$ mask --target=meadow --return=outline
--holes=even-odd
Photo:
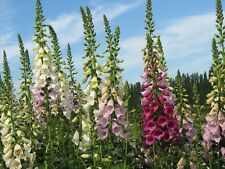
[[[99,53],[100,44],[96,40],[96,33],[91,10],[87,7],[80,7],[80,12],[83,24],[83,33],[84,43],[82,49],[85,53],[83,57],[83,70],[79,70],[75,66],[76,58],[72,55],[70,43],[68,44],[66,61],[63,58],[58,37],[53,27],[47,23],[40,0],[36,0],[34,29],[35,29],[33,52],[29,51],[24,44],[22,37],[18,33],[18,44],[20,51],[20,80],[19,91],[15,90],[7,55],[7,51],[3,51],[2,71],[0,77],[0,169],[124,169],[225,169],[225,48],[224,44],[225,36],[224,14],[221,0],[216,0],[216,18],[215,23],[217,32],[212,39],[212,62],[211,69],[203,74],[183,74],[178,70],[176,77],[172,78],[167,75],[168,69],[160,35],[155,34],[155,23],[153,17],[151,0],[146,0],[145,30],[145,46],[143,50],[143,66],[142,81],[135,84],[128,83],[122,76],[124,69],[120,66],[123,61],[120,55],[120,38],[121,32],[119,26],[112,28],[106,14],[102,18],[104,23],[105,37],[105,50]],[[83,80],[80,84],[77,79],[77,71],[83,71]],[[30,60],[31,53],[35,54],[34,59]],[[100,59],[105,59],[104,63]]]

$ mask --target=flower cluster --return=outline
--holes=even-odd
[[[171,93],[168,89],[167,75],[160,67],[157,71],[161,74],[156,78],[158,80],[155,86],[151,81],[153,73],[152,71],[146,70],[143,76],[144,79],[142,96],[143,96],[141,103],[143,111],[143,127],[144,137],[146,138],[145,145],[149,146],[159,141],[169,142],[170,141],[178,141],[180,138],[178,123],[177,119],[173,116],[174,110],[173,97]]]
[[[52,109],[52,113],[55,114],[57,113],[57,101],[59,98],[59,85],[58,78],[55,73],[55,68],[56,68],[52,61],[51,54],[50,50],[47,45],[43,47],[38,44],[37,43],[37,47],[34,49],[38,52],[37,53],[34,59],[34,63],[33,82],[34,84],[32,88],[33,96],[33,106],[35,110],[36,110],[38,114],[38,118],[41,118],[44,111],[45,112],[46,111],[45,104],[46,100],[48,100],[48,106]],[[49,113],[51,112],[46,112]]]
[[[115,136],[120,137],[127,139],[128,137],[128,133],[124,131],[128,127],[128,123],[126,119],[125,114],[126,109],[125,109],[123,100],[120,98],[123,98],[123,94],[122,97],[114,88],[112,92],[114,100],[109,98],[108,89],[107,87],[104,87],[104,90],[102,90],[102,96],[99,100],[99,108],[98,110],[94,112],[96,122],[97,134],[101,139],[106,139],[110,130]],[[110,124],[111,121],[111,128],[109,128]]]
[[[79,149],[83,152],[84,152],[88,149],[90,148],[91,144],[91,127],[90,118],[88,116],[82,115],[82,125],[81,123],[82,127],[82,132],[80,133],[77,131],[75,131],[72,141],[76,146],[79,146]]]
[[[203,140],[208,150],[209,150],[214,143],[219,144],[221,140],[225,135],[225,118],[222,112],[219,112],[218,115],[217,115],[212,118],[207,118],[207,123],[204,127]],[[221,151],[223,158],[224,156],[224,152],[223,154],[224,148],[225,147],[221,147]]]
[[[25,142],[24,143],[22,147],[17,141],[16,143],[15,137],[23,136],[22,132],[18,130],[16,131],[13,127],[13,121],[9,118],[11,112],[9,110],[6,116],[5,113],[3,113],[0,120],[1,124],[1,140],[4,147],[3,148],[3,159],[5,162],[6,167],[12,169],[21,169],[22,167],[22,163],[25,164],[25,162],[28,169],[34,168],[33,167],[36,155],[35,153],[31,153],[31,141],[25,138],[26,137],[21,137],[21,142]]]
[[[188,95],[183,85],[183,80],[181,76],[180,72],[178,69],[177,75],[175,79],[175,82],[176,84],[174,88],[175,98],[175,105],[176,103],[175,112],[176,116],[178,119],[180,123],[180,132],[184,134],[182,135],[185,135],[188,141],[192,141],[192,140],[196,134],[196,130],[194,127],[193,123],[194,121],[192,116],[191,107],[188,103]]]
[[[184,121],[183,124],[183,126],[182,126],[185,131],[186,135],[188,141],[192,141],[193,139],[196,135],[196,129],[194,127],[192,122],[190,121]]]
[[[71,113],[73,110],[74,112],[76,108],[74,102],[73,94],[70,89],[69,86],[69,84],[67,80],[67,76],[64,72],[60,72],[59,74],[58,72],[58,76],[60,83],[60,88],[59,90],[60,94],[61,106],[63,109],[63,115],[69,119],[71,117]]]

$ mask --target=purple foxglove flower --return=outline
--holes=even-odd
[[[99,119],[96,124],[98,126],[102,126],[100,127],[105,128],[109,123],[108,119],[107,119],[103,117]]]
[[[94,111],[94,116],[98,118],[103,115],[103,114],[105,111],[106,105],[102,104],[103,105],[99,106],[99,110]]]
[[[123,138],[126,139],[126,140],[130,138],[130,137],[129,133],[125,132],[127,133],[123,132],[119,135]]]
[[[173,118],[174,119],[170,119],[168,122],[168,128],[171,129],[176,129],[177,127],[177,120]]]
[[[113,100],[109,100],[107,105],[106,106],[105,110],[107,114],[111,114],[110,115],[114,112],[114,105]]]
[[[153,120],[146,122],[146,124],[144,126],[144,130],[143,130],[145,135],[147,135],[156,129],[156,125],[154,121]]]
[[[170,96],[170,93],[168,89],[163,89],[162,92],[163,95],[166,96]]]
[[[164,137],[163,138],[165,142],[167,142],[171,140],[171,136],[170,131],[169,133],[168,131],[164,133]]]
[[[112,131],[116,136],[120,136],[122,132],[122,127],[115,122],[113,122],[112,125]]]
[[[107,128],[98,128],[97,133],[98,137],[100,137],[102,139],[106,139],[108,135],[109,129]]]

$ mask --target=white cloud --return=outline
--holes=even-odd
[[[68,43],[74,43],[80,40],[83,36],[83,28],[82,21],[80,13],[76,12],[72,12],[70,13],[64,14],[57,17],[56,19],[47,21],[54,27],[54,28],[59,38],[60,44],[64,46]],[[113,19],[130,10],[139,5],[142,1],[143,0],[135,2],[129,4],[113,3],[107,4],[103,4],[99,2],[95,4],[96,8],[92,10],[93,20],[97,32],[98,32],[102,31],[103,26],[100,24],[103,24],[102,18],[103,14],[106,14],[109,20]]]
[[[47,23],[50,23],[54,28],[59,38],[60,44],[64,47],[69,43],[74,43],[80,40],[83,36],[83,27],[80,13],[76,12],[70,12],[72,13],[59,15],[56,19],[48,20]],[[4,26],[7,31],[11,33],[4,34],[1,34],[1,30],[0,33],[0,51],[6,50],[8,58],[12,58],[20,56],[19,55],[19,50],[16,37],[15,32],[10,28],[13,11],[11,10],[4,10],[8,8],[11,0],[7,2],[8,3],[0,1],[0,8],[1,10],[1,5],[5,7],[3,11],[7,11],[0,14],[0,24],[1,26],[1,21],[5,24]],[[102,19],[102,15],[105,14],[107,15],[109,19],[111,19],[115,18],[133,8],[142,2],[143,1],[140,1],[129,4],[112,4],[106,6],[101,3],[97,3],[100,5],[96,5],[96,8],[92,11],[93,15],[94,23],[97,30],[97,31],[101,31],[102,30],[101,23]],[[24,42],[25,47],[31,52],[34,45],[33,41],[31,36],[27,41]]]
[[[142,49],[144,48],[145,44],[145,40],[144,36],[135,36],[126,39],[122,41],[121,42],[121,54],[122,58],[124,61],[123,66],[124,68],[128,68],[142,65],[143,63],[143,59],[142,61],[143,54],[141,50]]]
[[[215,28],[214,21],[215,17],[214,14],[210,13],[209,14],[192,16],[187,17],[177,20],[172,21],[172,24],[165,28],[160,31],[159,32],[162,38],[163,43],[166,55],[170,61],[170,59],[173,59],[187,57],[191,55],[196,55],[196,56],[200,55],[205,52],[205,51],[210,52],[210,50],[209,46],[214,32],[215,32]]]
[[[161,36],[162,41],[166,58],[168,62],[169,67],[169,71],[171,75],[175,75],[178,68],[183,72],[188,72],[192,73],[195,71],[201,72],[205,71],[209,69],[211,58],[211,46],[210,48],[212,38],[215,31],[215,26],[214,22],[215,18],[214,14],[210,13],[209,14],[192,16],[182,18],[178,20],[174,20],[167,22],[167,26],[163,29],[157,31]],[[125,61],[124,66],[131,71],[134,66],[138,67],[143,65],[142,57],[143,55],[141,51],[145,44],[144,35],[130,37],[121,41],[121,53]]]

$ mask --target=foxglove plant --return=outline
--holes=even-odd
[[[180,123],[180,129],[183,131],[180,131],[184,134],[188,141],[191,141],[196,134],[196,130],[193,125],[193,119],[191,110],[191,106],[188,103],[188,96],[186,90],[183,86],[183,81],[181,77],[180,71],[178,69],[177,75],[175,81],[175,85],[174,90],[176,101],[175,100],[176,106],[176,114],[179,119]]]
[[[34,67],[33,72],[33,79],[32,77],[33,83],[32,89],[33,99],[33,109],[36,114],[37,118],[37,127],[41,129],[38,134],[38,141],[39,141],[37,154],[44,153],[44,158],[38,155],[36,160],[39,162],[44,160],[44,164],[46,168],[50,167],[50,168],[54,166],[54,162],[58,160],[58,157],[54,154],[56,151],[57,143],[54,137],[56,136],[56,130],[55,125],[59,123],[54,123],[54,120],[59,116],[56,116],[59,112],[60,105],[58,104],[60,100],[60,85],[57,74],[57,68],[53,61],[50,49],[47,44],[46,35],[46,31],[44,23],[45,19],[42,9],[40,0],[36,0],[36,23],[35,27],[36,33],[34,39],[33,39],[36,44],[34,51],[36,54],[34,58],[33,67]]]
[[[217,8],[216,17],[217,15],[216,24],[217,30],[218,32],[213,39],[212,44],[212,48],[213,60],[212,71],[209,80],[214,89],[207,95],[208,98],[207,103],[211,105],[211,110],[208,114],[206,118],[207,123],[204,127],[203,140],[204,140],[205,148],[208,153],[209,157],[209,164],[212,168],[212,159],[215,155],[221,157],[225,159],[224,152],[224,145],[222,144],[222,140],[224,137],[225,128],[224,105],[225,104],[224,99],[225,89],[224,85],[225,79],[225,55],[224,40],[225,28],[223,22],[224,18],[222,4],[221,0],[217,0]]]
[[[143,112],[143,132],[145,140],[145,146],[148,147],[158,142],[165,142],[170,143],[168,142],[178,141],[180,138],[178,123],[177,119],[174,116],[174,104],[172,94],[169,90],[169,84],[167,79],[167,75],[165,66],[163,66],[162,62],[162,58],[157,54],[157,50],[155,50],[156,46],[154,43],[153,35],[154,31],[154,23],[152,20],[151,5],[151,1],[147,0],[146,21],[146,25],[145,29],[147,30],[146,36],[147,44],[144,50],[144,73],[142,77],[144,78],[142,97],[141,103]]]
[[[25,167],[29,168],[33,168],[36,156],[35,149],[36,149],[35,144],[35,135],[37,135],[34,124],[35,119],[33,115],[32,100],[31,84],[32,80],[32,72],[30,64],[29,54],[27,50],[25,50],[22,39],[20,35],[18,35],[18,38],[20,50],[20,61],[22,66],[21,68],[22,74],[21,79],[22,81],[20,87],[19,112],[17,116],[16,115],[17,127],[17,143],[20,143],[20,151],[24,151],[23,157],[23,161],[24,159],[22,166]],[[29,126],[29,130],[23,130],[28,126]]]
[[[197,165],[193,163],[193,159],[195,158],[188,153],[195,151],[195,146],[192,141],[196,140],[196,134],[197,134],[196,130],[194,126],[194,119],[191,111],[191,107],[188,103],[188,96],[186,90],[183,85],[183,81],[179,70],[178,69],[177,75],[175,79],[175,85],[174,89],[175,97],[175,106],[176,104],[175,113],[176,115],[179,120],[180,124],[180,130],[182,139],[183,147],[182,152],[182,156],[180,160],[177,165],[177,166],[190,167],[191,169],[191,166],[195,166]],[[183,162],[181,166],[181,162],[181,161]]]
[[[104,21],[106,34],[107,49],[105,53],[108,53],[108,59],[103,67],[103,71],[106,75],[105,81],[103,83],[102,94],[101,92],[102,97],[99,100],[99,109],[94,113],[96,122],[97,134],[101,139],[105,139],[108,137],[108,133],[111,132],[117,137],[121,137],[127,139],[129,134],[125,130],[128,125],[126,118],[126,110],[123,99],[124,95],[122,80],[121,73],[124,70],[117,65],[124,61],[118,59],[119,45],[120,28],[116,26],[115,33],[112,33],[109,23],[105,15],[104,16]]]
[[[84,32],[85,38],[85,55],[82,57],[85,59],[83,68],[84,74],[84,78],[83,83],[86,83],[87,85],[84,91],[86,103],[82,104],[82,113],[80,121],[81,122],[81,126],[78,131],[75,131],[73,142],[74,142],[78,145],[80,150],[84,152],[88,153],[87,150],[91,150],[91,154],[85,154],[80,157],[84,158],[88,158],[87,157],[92,159],[91,166],[95,167],[97,166],[96,157],[96,138],[95,127],[94,112],[98,107],[98,98],[100,94],[99,84],[101,83],[100,74],[101,68],[96,59],[102,57],[96,54],[96,51],[99,46],[95,39],[96,34],[94,30],[94,25],[92,19],[92,15],[89,8],[87,6],[86,9],[80,8],[83,21]]]
[[[34,39],[35,43],[36,41],[36,46],[34,50],[36,54],[33,64],[34,65],[33,76],[33,84],[32,88],[33,96],[33,106],[38,115],[39,120],[40,119],[44,116],[48,117],[52,114],[57,114],[57,101],[59,98],[59,91],[60,85],[58,81],[58,78],[56,74],[56,67],[52,60],[52,57],[51,52],[47,44],[46,45],[45,32],[43,21],[44,22],[45,18],[42,13],[42,8],[40,2],[40,0],[37,0],[36,9],[36,27],[35,25],[36,33]],[[43,114],[46,113],[45,115]]]
[[[52,26],[49,25],[49,30],[51,37],[52,41],[53,55],[53,61],[56,66],[56,73],[60,82],[59,86],[60,98],[60,107],[62,110],[65,117],[69,119],[71,118],[71,113],[75,111],[75,107],[74,100],[72,92],[69,87],[69,83],[67,79],[67,75],[65,72],[65,63],[62,61],[61,52],[58,41],[57,35],[54,30]]]
[[[5,94],[4,92],[5,98],[5,105],[4,110],[1,114],[0,123],[1,129],[0,131],[1,135],[1,139],[3,148],[3,152],[2,157],[4,161],[7,168],[13,168],[18,167],[16,168],[21,168],[21,156],[16,154],[15,151],[19,145],[17,143],[17,132],[15,124],[15,118],[14,114],[16,109],[16,107],[14,103],[13,92],[13,84],[7,58],[6,53],[7,52],[3,51],[3,84],[5,88]]]

